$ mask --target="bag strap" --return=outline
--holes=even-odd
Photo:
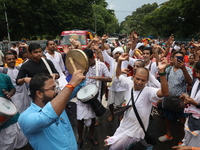
[[[50,67],[45,58],[41,57],[43,58],[41,58],[48,70],[51,76],[52,73],[53,75],[53,73]]]
[[[150,62],[149,71],[150,73],[151,70],[152,62]]]
[[[170,66],[169,71],[167,74],[167,80],[168,82],[168,78],[172,68],[172,66]]]
[[[99,62],[95,57],[96,69],[96,76],[99,76]],[[96,83],[97,87],[99,87],[99,80],[97,80]]]
[[[146,132],[144,126],[140,117],[136,108],[133,95],[133,88],[131,92],[132,105],[136,116],[140,124],[140,125],[142,128],[145,134],[146,134]],[[140,94],[143,89],[142,89],[138,95],[137,98],[138,98]],[[136,100],[137,100],[137,99],[136,98]]]

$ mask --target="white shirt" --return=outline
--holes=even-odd
[[[147,129],[149,122],[149,118],[152,106],[152,102],[156,102],[160,99],[157,95],[158,88],[149,87],[145,87],[141,93],[140,92],[141,91],[133,91],[134,97],[134,101],[137,99],[136,103],[135,104],[139,115],[144,125],[145,129]],[[139,123],[132,107],[131,106],[124,114],[124,116],[121,122],[119,127],[127,136],[139,138],[143,138],[145,134]],[[133,81],[121,75],[120,74],[118,81],[119,83],[120,81],[121,86],[126,88],[126,96],[129,101],[131,98],[131,90],[133,87]],[[128,104],[132,105],[132,101]],[[139,93],[140,93],[139,97],[137,98],[137,97]]]
[[[4,57],[4,55],[0,49],[0,65],[3,65],[3,62],[2,57]]]
[[[55,51],[54,53],[54,57],[48,53],[45,54],[47,58],[48,59],[52,61],[54,65],[60,76],[59,79],[56,80],[59,82],[59,86],[61,90],[65,87],[68,82],[67,82],[65,74],[62,72],[65,71],[64,63],[62,57],[63,56],[59,53]]]
[[[151,74],[156,77],[158,70],[158,66],[157,68],[156,62],[153,62],[149,61],[151,62],[146,66],[144,67],[148,69],[150,69],[150,70]],[[150,68],[150,64],[151,64],[151,70]]]
[[[47,58],[48,59],[52,61],[56,69],[59,73],[60,76],[64,75],[63,72],[64,70],[65,72],[64,64],[61,54],[55,51],[54,56],[54,57],[48,53],[45,54]]]
[[[109,73],[107,66],[106,68],[106,65],[102,62],[97,61],[95,62],[99,64],[97,65],[95,64],[94,66],[90,67],[89,68],[87,73],[86,74],[86,80],[87,78],[86,83],[86,85],[91,84],[97,84],[95,83],[99,82],[99,91],[98,100],[100,100],[101,94],[100,96],[101,90],[101,82],[98,80],[93,79],[89,79],[89,77],[94,76],[100,76],[101,78],[103,74],[105,77],[111,77],[110,71]],[[98,66],[98,75],[96,73],[96,66]]]
[[[8,75],[10,77],[13,84],[16,89],[16,91],[14,95],[12,96],[12,100],[15,105],[20,113],[24,111],[25,109],[26,111],[26,108],[30,106],[31,99],[28,95],[28,90],[26,86],[26,84],[23,84],[19,86],[20,85],[16,85],[16,80],[19,70],[15,68],[14,69],[10,68],[8,68],[7,76]]]

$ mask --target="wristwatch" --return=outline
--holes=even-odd
[[[199,110],[200,106],[200,104],[199,102],[197,106],[196,104],[196,108],[198,108]]]

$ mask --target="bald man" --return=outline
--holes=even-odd
[[[168,84],[167,84],[165,69],[167,65],[166,59],[159,63],[158,67],[161,81],[161,88],[147,87],[146,84],[148,82],[149,72],[146,68],[137,68],[137,69],[132,81],[128,78],[121,75],[121,65],[122,61],[127,60],[128,54],[123,54],[119,57],[116,72],[116,78],[114,82],[120,82],[121,86],[125,88],[126,88],[126,98],[127,102],[125,102],[129,105],[132,105],[131,94],[132,88],[133,90],[133,98],[138,112],[145,128],[146,131],[148,126],[149,121],[149,117],[151,110],[152,106],[152,102],[156,102],[162,97],[168,95]],[[121,122],[120,121],[120,125],[113,136],[109,137],[105,140],[106,145],[111,145],[109,150],[124,150],[130,145],[139,141],[144,138],[145,134],[138,121],[132,107],[129,108],[129,109],[125,111],[124,116]],[[147,148],[150,145],[146,144]]]

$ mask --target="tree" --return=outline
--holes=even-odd
[[[121,23],[121,31],[123,31],[123,34],[126,30],[126,33],[129,33],[134,30],[138,31],[140,34],[140,36],[147,36],[149,33],[149,28],[144,22],[144,17],[148,14],[150,13],[158,7],[157,3],[152,3],[154,4],[145,4],[141,7],[136,9],[136,11],[134,11],[133,10],[132,15],[126,17],[124,22]]]
[[[103,0],[75,0],[77,1],[71,0],[34,0],[0,0],[0,9],[2,13],[0,15],[0,22],[2,25],[0,32],[2,37],[6,35],[6,31],[5,20],[5,16],[3,16],[4,12],[3,3],[5,2],[6,6],[6,10],[8,15],[10,31],[11,36],[11,40],[18,40],[24,37],[30,39],[36,39],[39,37],[44,38],[42,37],[50,36],[54,38],[59,35],[62,31],[66,30],[79,29],[85,30],[86,29],[94,30],[94,8],[96,8],[95,14],[97,17],[97,23],[98,27],[97,29],[97,33],[104,34],[102,33],[107,32],[117,26],[117,20],[112,10],[107,10],[107,3]]]

